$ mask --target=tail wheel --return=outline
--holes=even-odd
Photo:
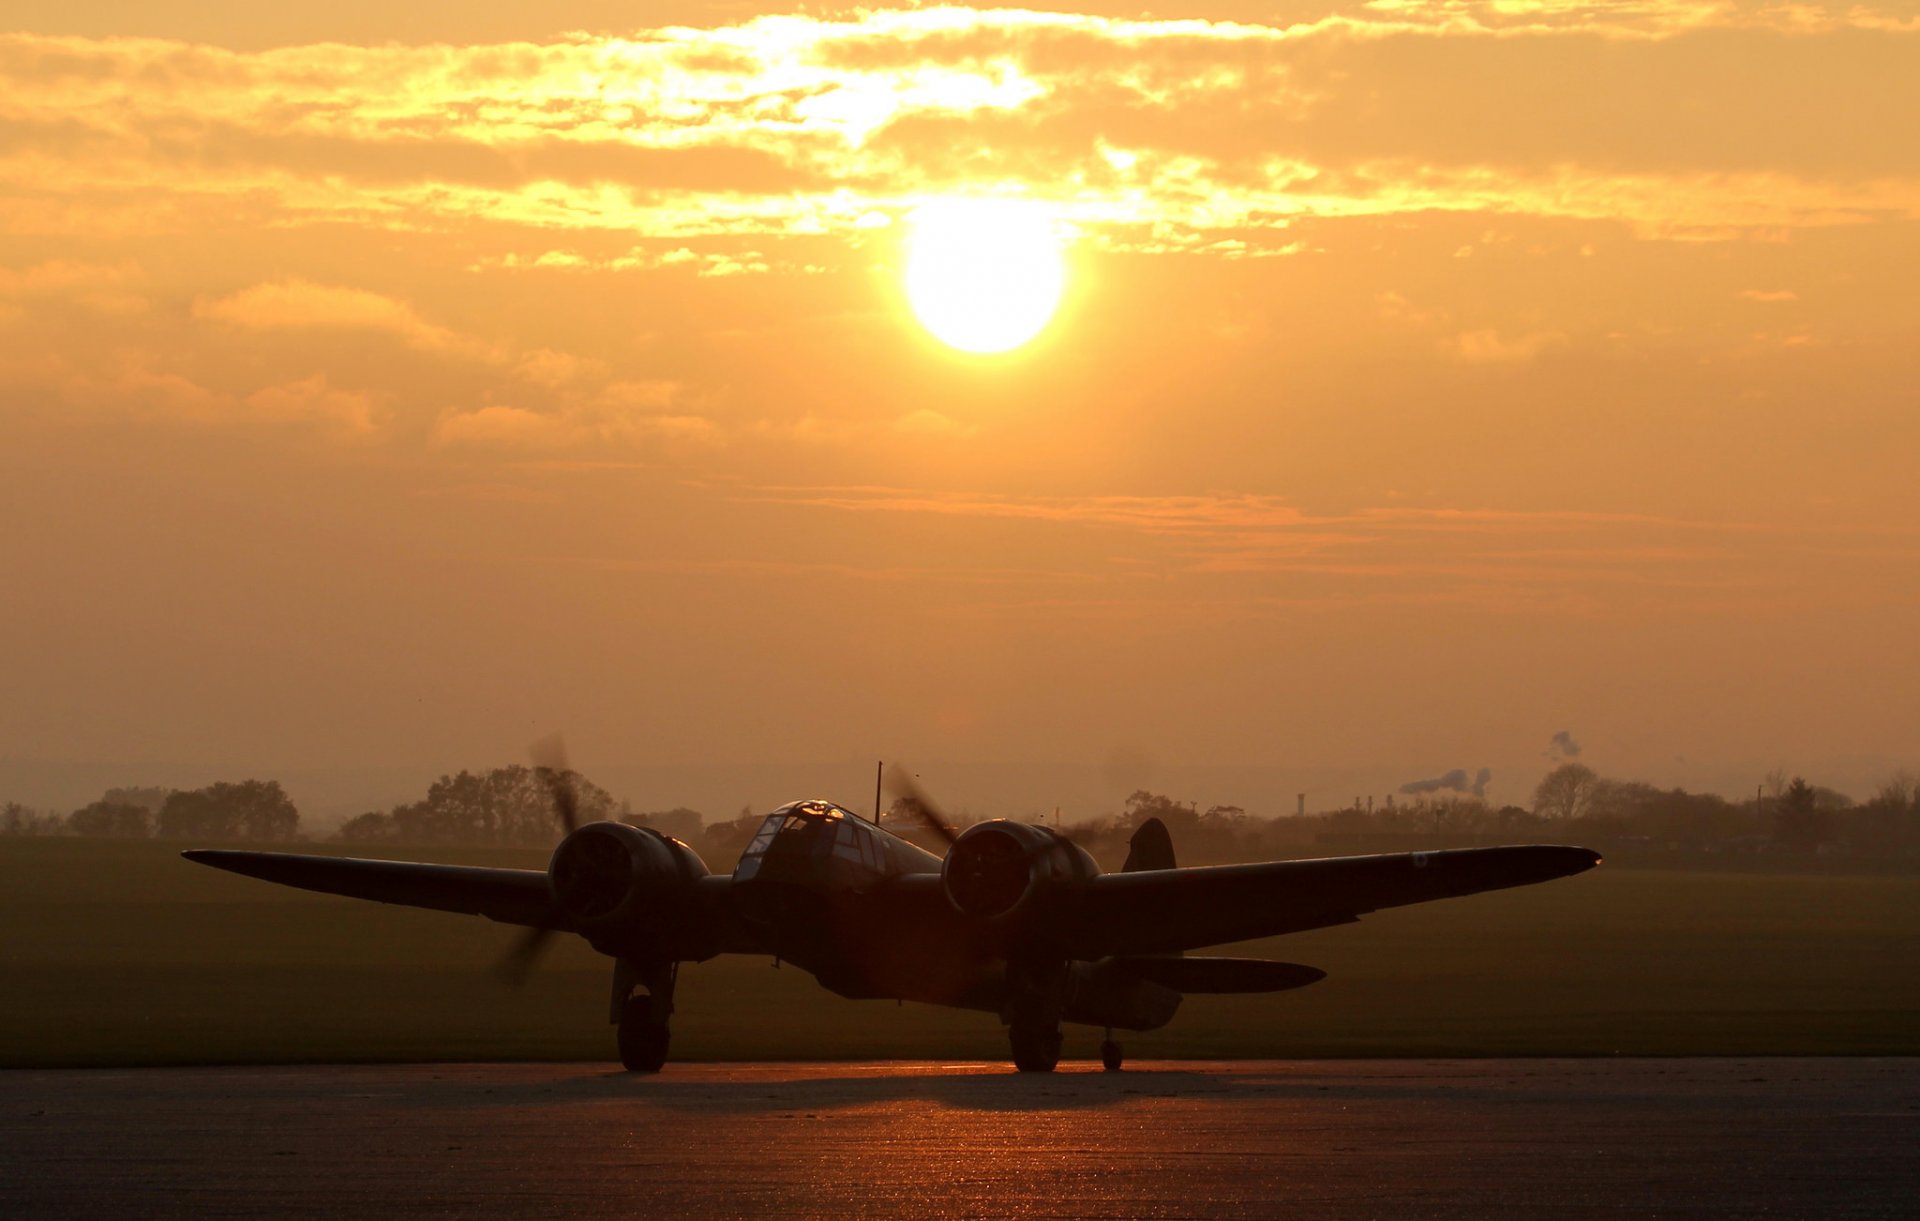
[[[1109,1037],[1100,1044],[1100,1057],[1104,1070],[1110,1072],[1116,1072],[1121,1069],[1123,1062],[1123,1051],[1120,1044]]]
[[[652,998],[648,996],[634,996],[625,1001],[617,1033],[618,1048],[622,1064],[628,1071],[652,1073],[660,1071],[667,1059],[670,1037],[668,1025],[664,1020],[655,1021]]]
[[[1062,1036],[1057,1026],[1030,1026],[1022,1024],[1010,1027],[1010,1039],[1014,1064],[1018,1071],[1025,1073],[1039,1073],[1052,1072],[1058,1063],[1062,1044]]]

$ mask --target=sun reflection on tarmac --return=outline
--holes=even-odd
[[[1617,1060],[1145,1063],[1113,1075],[1079,1065],[1045,1077],[1013,1073],[1000,1063],[676,1064],[660,1076],[632,1076],[593,1065],[471,1065],[13,1073],[0,1077],[0,1202],[5,1215],[149,1215],[156,1200],[183,1216],[265,1210],[287,1217],[364,1218],[368,1213],[486,1217],[830,1216],[1241,1217],[1274,1215],[1480,1217],[1506,1208],[1530,1216],[1603,1205],[1627,1215],[1711,1211],[1732,1215],[1896,1216],[1914,1194],[1910,1105],[1920,1094],[1920,1064],[1909,1060]]]

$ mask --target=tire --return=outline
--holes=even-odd
[[[1010,1029],[1010,1040],[1014,1065],[1018,1071],[1025,1073],[1045,1073],[1054,1071],[1060,1056],[1062,1037],[1057,1027],[1033,1027],[1015,1026]]]
[[[651,997],[631,997],[624,1005],[617,1033],[619,1055],[624,1068],[632,1072],[654,1073],[660,1071],[667,1059],[670,1039],[669,1027],[664,1023],[653,1021]]]
[[[1123,1063],[1123,1051],[1120,1044],[1110,1039],[1102,1042],[1100,1046],[1100,1055],[1102,1064],[1105,1071],[1112,1072],[1120,1071]]]

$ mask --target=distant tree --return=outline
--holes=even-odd
[[[1813,786],[1813,795],[1816,808],[1828,811],[1839,811],[1851,809],[1857,804],[1849,795],[1825,786]]]
[[[164,803],[157,820],[157,833],[164,838],[193,838],[226,839],[238,838],[237,823],[231,812],[220,806],[205,789],[173,791]]]
[[[1515,829],[1535,825],[1539,820],[1537,815],[1517,805],[1508,804],[1499,808],[1492,816],[1495,824],[1501,831],[1510,831]]]
[[[1589,787],[1583,816],[1592,819],[1601,819],[1625,826],[1635,821],[1636,815],[1658,802],[1661,794],[1654,786],[1641,781],[1619,781],[1595,777]]]
[[[637,813],[621,813],[620,820],[631,825],[648,827],[688,843],[698,843],[703,835],[705,827],[705,817],[697,811],[684,807],[676,807],[668,810]]]
[[[293,839],[298,829],[298,811],[277,781],[250,780],[237,783],[221,782],[200,789],[170,793],[158,815],[158,834],[168,838],[246,839],[268,841]]]
[[[390,812],[396,838],[411,842],[443,842],[536,845],[551,844],[561,833],[548,772],[544,769],[512,764],[483,773],[462,772],[435,780],[422,801],[396,807]],[[617,804],[608,792],[571,770],[560,778],[573,789],[578,823],[612,819],[618,812]]]
[[[1125,822],[1130,829],[1138,827],[1154,817],[1160,819],[1177,838],[1182,831],[1191,831],[1199,826],[1200,817],[1194,804],[1179,802],[1169,797],[1144,790],[1137,790],[1125,801]]]
[[[1781,795],[1776,811],[1776,838],[1787,847],[1803,851],[1813,849],[1830,838],[1831,813],[1821,808],[1816,790],[1799,777],[1795,777]]]
[[[0,807],[0,835],[15,836],[35,836],[56,835],[65,831],[65,819],[57,813],[39,811],[18,802],[9,802]]]
[[[139,805],[102,799],[74,811],[67,817],[67,826],[75,835],[118,838],[146,838],[150,832],[150,817],[147,809]]]
[[[1570,820],[1586,816],[1600,779],[1595,772],[1584,764],[1569,762],[1560,765],[1548,773],[1537,785],[1533,795],[1533,811],[1543,819]]]
[[[1790,785],[1791,776],[1785,766],[1775,766],[1766,772],[1762,781],[1762,788],[1767,798],[1777,801],[1783,798]]]
[[[152,815],[158,814],[171,790],[157,786],[126,786],[109,788],[100,800],[109,803],[138,806]]]
[[[372,811],[351,818],[342,825],[337,835],[338,839],[345,842],[370,843],[385,841],[393,838],[395,831],[393,818],[390,814]]]
[[[1201,824],[1210,828],[1223,829],[1234,829],[1246,824],[1248,817],[1245,808],[1235,805],[1213,805],[1198,817]]]
[[[737,858],[744,850],[763,819],[754,813],[750,806],[745,806],[733,819],[709,824],[703,830],[701,856],[711,861],[729,861]]]
[[[1894,773],[1879,786],[1870,804],[1888,813],[1904,813],[1915,806],[1916,797],[1920,797],[1920,777],[1911,771],[1902,770]]]

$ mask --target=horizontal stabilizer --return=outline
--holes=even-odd
[[[1185,994],[1265,993],[1304,987],[1325,978],[1325,971],[1304,965],[1247,958],[1150,956],[1116,959],[1116,964],[1127,973]]]

